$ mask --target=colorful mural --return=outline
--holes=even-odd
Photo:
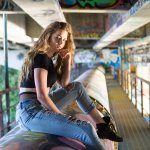
[[[96,56],[97,58],[96,52],[92,50],[81,50],[75,53],[75,58],[74,56],[75,63],[94,63],[96,60]]]
[[[120,67],[120,58],[118,52],[118,50],[113,50],[110,55],[110,58],[111,64],[114,68],[115,69],[119,69]]]
[[[71,17],[69,14],[65,14],[66,19],[69,23],[73,25],[72,28],[73,26],[73,33],[75,38],[98,38],[102,36],[105,31],[104,30],[105,28],[104,23],[103,21],[105,16],[104,15],[92,14],[80,14],[80,16],[79,18],[79,14],[73,13],[75,14],[71,14]]]
[[[92,8],[98,8],[102,9],[109,8],[126,9],[130,9],[137,0],[59,0],[60,4],[63,8],[89,8],[89,7]]]

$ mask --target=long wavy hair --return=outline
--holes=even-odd
[[[75,46],[74,45],[72,33],[72,29],[70,24],[65,22],[60,22],[56,21],[47,26],[45,30],[42,33],[39,38],[35,43],[34,45],[29,51],[26,56],[23,64],[22,67],[20,75],[20,83],[23,79],[27,79],[30,73],[31,73],[32,65],[34,62],[34,57],[38,54],[44,54],[49,52],[51,46],[50,43],[50,42],[52,35],[53,34],[59,30],[64,30],[68,32],[68,35],[66,43],[64,47],[66,49],[71,53],[72,57],[73,58]],[[55,66],[57,70],[60,70],[60,68],[62,64],[61,58],[58,56],[56,61],[56,65]]]

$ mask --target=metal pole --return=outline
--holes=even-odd
[[[150,83],[149,85],[149,108],[148,117],[149,129],[150,127]]]
[[[125,45],[125,40],[123,40],[123,50],[124,60],[124,64],[126,64],[126,58]]]
[[[0,131],[0,137],[4,136],[3,135],[2,128],[3,130],[3,116],[2,103],[2,95],[0,95],[0,129],[1,133]]]
[[[130,74],[130,81],[131,91],[130,95],[131,93],[131,103],[132,101],[132,74]]]
[[[120,67],[119,72],[118,76],[119,75],[118,79],[120,86],[121,84],[121,67],[122,69],[121,64],[122,66],[121,60],[121,56],[122,58],[121,53],[121,46],[119,41],[119,46],[118,50],[119,48],[118,54],[119,52],[119,59]]]
[[[126,91],[127,95],[129,90],[128,89],[128,84],[129,80],[128,82],[128,76],[129,72],[127,72],[127,93]]]
[[[141,80],[141,113],[143,117],[143,82]]]
[[[122,70],[122,86],[124,89],[124,81],[123,76],[124,78],[123,74],[123,70],[124,68],[123,67],[124,63],[124,59],[123,46],[123,41],[121,42],[122,44],[121,56],[122,55],[121,59],[122,61],[121,60],[122,64],[121,66]]]
[[[7,33],[7,14],[4,13],[3,16],[3,20],[4,34],[3,43],[5,59],[5,70],[4,68],[5,76],[5,87],[6,89],[9,88],[9,83],[8,68],[8,48]],[[9,93],[6,93],[6,103],[7,117],[7,126],[9,126],[10,122],[10,106]]]
[[[137,85],[136,76],[135,79],[135,106],[137,109]]]

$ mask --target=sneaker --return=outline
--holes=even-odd
[[[123,138],[117,135],[116,134],[116,133],[112,131],[112,130],[109,126],[109,125],[105,123],[101,123],[96,125],[98,130],[97,129],[97,133],[99,137],[99,138],[104,139],[108,139],[112,141],[118,142],[122,142],[123,140]]]
[[[108,116],[104,116],[103,119],[107,125],[108,124],[110,123],[110,117]]]

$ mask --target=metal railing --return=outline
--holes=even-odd
[[[150,128],[150,82],[140,77],[139,77],[133,73],[131,73],[125,70],[120,70],[119,73],[119,82],[122,86],[125,91],[128,95],[130,99],[134,105],[139,111],[141,113],[142,117],[144,117]]]
[[[12,125],[14,121],[15,120],[11,120],[11,116],[10,111],[12,108],[16,107],[17,103],[16,103],[12,105],[10,105],[10,93],[18,90],[18,87],[11,87],[13,88],[8,88],[1,91],[0,92],[0,137],[1,137],[10,130]],[[3,108],[3,103],[7,104],[6,105],[5,108]],[[3,96],[6,96],[6,99],[3,99]],[[5,114],[5,118],[8,118],[6,119],[5,120],[4,122],[4,116]]]

